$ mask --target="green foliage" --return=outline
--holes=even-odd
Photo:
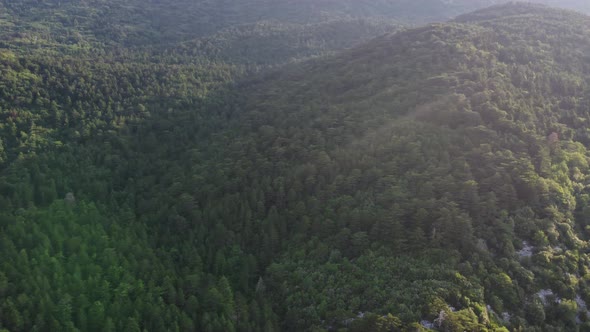
[[[276,2],[257,18],[234,1],[181,1],[167,11],[163,2],[2,1],[0,65],[0,312],[0,328],[12,331],[291,331],[312,330],[373,331],[421,331],[431,327],[442,331],[573,330],[586,318],[582,300],[590,300],[588,240],[589,166],[588,101],[590,70],[583,45],[590,44],[590,24],[586,16],[529,5],[506,5],[462,16],[455,21],[384,35],[360,46],[328,56],[268,69],[288,62],[330,53],[398,27],[390,20],[409,11],[422,18],[447,16],[449,7],[424,6],[434,12],[416,14],[420,3],[378,1],[353,20],[361,2],[353,1],[346,11],[332,10],[329,19],[303,20],[311,10],[332,8],[329,1],[305,2],[300,13],[289,12],[287,2]],[[196,12],[211,9],[213,23],[194,35],[206,18],[195,19]],[[241,15],[227,14],[226,8],[235,8]]]

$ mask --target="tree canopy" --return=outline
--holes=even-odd
[[[0,94],[0,330],[25,331],[555,331],[588,330],[590,209],[590,137],[588,121],[590,18],[582,14],[530,4],[500,5],[460,16],[453,21],[403,29],[392,15],[359,17],[331,12],[330,19],[302,22],[305,12],[294,18],[221,14],[200,34],[189,33],[206,20],[192,20],[200,8],[242,8],[230,1],[221,1],[226,7],[203,1],[179,2],[164,10],[164,2],[74,1],[1,1]],[[330,9],[327,0],[314,5]],[[302,11],[316,2],[303,2]]]

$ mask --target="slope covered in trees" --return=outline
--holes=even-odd
[[[311,325],[341,327],[357,318],[359,312],[398,315],[402,322],[433,320],[444,310],[449,317],[450,330],[474,329],[478,326],[541,326],[569,330],[585,319],[586,231],[585,215],[587,163],[585,105],[587,70],[583,53],[588,37],[588,17],[535,6],[514,5],[498,7],[459,18],[456,22],[431,26],[384,37],[333,58],[311,62],[281,71],[245,88],[250,112],[238,115],[239,129],[225,144],[236,147],[226,160],[242,160],[239,171],[229,166],[226,180],[241,179],[239,188],[263,187],[267,215],[263,224],[268,233],[268,253],[287,248],[267,269],[267,289],[271,289],[286,329],[298,330]],[[555,302],[538,295],[548,293],[562,299]],[[458,308],[454,314],[440,303]],[[533,245],[532,255],[520,249]]]
[[[342,30],[336,22],[284,28],[302,31],[301,49],[285,39],[292,35],[273,25],[253,24],[235,33],[225,29],[209,40],[199,38],[163,47],[127,47],[119,40],[107,46],[92,29],[75,28],[97,53],[73,50],[61,39],[47,55],[15,38],[0,51],[1,162],[0,185],[0,329],[11,331],[326,331],[396,331],[400,330],[483,331],[528,330],[532,331],[587,330],[590,295],[588,263],[589,172],[588,98],[590,19],[584,15],[532,5],[511,4],[464,15],[453,21],[385,35],[353,49],[234,81],[269,64],[282,63],[286,57],[320,54],[334,46],[315,47],[316,31]],[[249,51],[239,45],[244,37],[266,35],[295,49],[284,53]],[[81,2],[42,2],[40,6],[102,10],[135,8],[101,1],[84,8]],[[350,40],[368,35],[356,28]],[[350,20],[351,24],[362,27],[365,21]],[[2,3],[16,11],[15,3]],[[309,53],[309,43],[319,53]],[[134,17],[119,11],[126,20]]]

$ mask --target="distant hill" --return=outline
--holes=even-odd
[[[402,26],[391,21],[375,19],[342,19],[313,24],[300,25],[275,21],[264,21],[224,29],[210,36],[184,42],[169,49],[184,56],[205,57],[233,63],[265,65],[275,65],[316,56],[326,55],[338,50],[346,49],[360,44],[375,37],[402,29]]]
[[[334,0],[314,0],[290,1],[253,0],[241,1],[233,0],[213,1],[197,0],[151,1],[93,0],[88,1],[68,0],[34,0],[6,1],[0,3],[3,9],[0,19],[3,40],[14,40],[29,46],[57,43],[69,45],[73,44],[98,43],[132,46],[151,44],[168,44],[211,35],[225,28],[264,21],[273,20],[289,24],[314,24],[343,19],[384,19],[412,25],[436,21],[444,21],[460,14],[502,2],[501,0],[456,0],[452,1],[436,0],[390,0],[368,1]],[[550,4],[572,8],[589,9],[583,1],[559,1],[543,0]]]

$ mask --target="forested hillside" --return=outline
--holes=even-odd
[[[534,6],[508,5],[464,16],[449,24],[431,26],[383,37],[333,58],[297,65],[246,85],[246,100],[239,105],[252,111],[237,115],[237,129],[221,146],[234,146],[226,160],[233,160],[220,184],[240,178],[242,188],[261,188],[267,215],[261,226],[270,234],[261,240],[270,256],[282,247],[282,255],[267,267],[266,290],[270,289],[285,330],[301,330],[310,326],[367,331],[389,324],[401,326],[423,320],[450,331],[493,329],[499,326],[574,330],[586,321],[586,252],[587,159],[586,102],[588,69],[585,57],[589,22],[586,16]]]
[[[590,183],[589,148],[590,17],[536,5],[507,4],[467,14],[449,22],[402,30],[394,14],[412,11],[414,22],[465,12],[457,1],[417,8],[423,2],[366,2],[308,1],[289,11],[290,2],[258,2],[258,9],[230,1],[145,2],[141,1],[2,1],[0,2],[0,258],[0,331],[589,331],[590,323],[586,302],[590,300]]]

